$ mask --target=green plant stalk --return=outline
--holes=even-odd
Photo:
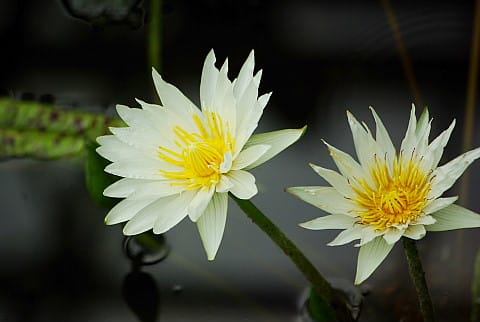
[[[306,257],[290,239],[272,222],[249,200],[238,199],[230,193],[231,198],[235,201],[248,217],[264,232],[269,236],[272,241],[276,243],[291,260],[303,274],[308,281],[313,285],[318,296],[326,303],[330,306],[330,312],[331,316],[336,316],[336,321],[353,321],[345,302],[341,299],[339,295]]]
[[[417,294],[421,312],[423,317],[424,322],[434,322],[434,312],[433,305],[426,282],[425,275],[420,258],[418,252],[415,241],[409,238],[403,237],[402,239],[405,252],[408,264],[410,275],[416,289]]]
[[[474,275],[472,285],[472,312],[471,321],[474,322],[480,322],[480,249],[477,253],[474,266]]]
[[[148,49],[149,61],[150,65],[149,68],[154,67],[160,74],[162,67],[161,63],[162,59],[161,54],[162,50],[161,46],[162,42],[162,25],[161,21],[162,15],[162,0],[151,0],[150,13],[149,38],[148,36]]]

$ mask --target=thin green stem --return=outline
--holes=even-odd
[[[338,294],[321,274],[317,270],[313,265],[291,240],[271,221],[250,201],[239,199],[230,194],[232,198],[252,221],[276,243],[291,260],[303,274],[308,281],[312,284],[316,291],[318,296],[324,301],[329,304],[338,321],[353,321],[345,302],[340,298]]]
[[[161,60],[162,28],[162,0],[151,0],[150,13],[150,20],[149,31],[148,44],[149,64],[150,64],[149,68],[153,67],[159,72],[161,72]]]
[[[419,302],[420,308],[424,321],[425,322],[434,322],[434,313],[432,301],[430,296],[425,277],[425,275],[415,242],[414,240],[404,237],[402,239],[405,252],[408,264],[410,275],[415,286]]]

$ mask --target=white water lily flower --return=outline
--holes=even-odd
[[[465,228],[480,227],[480,215],[454,204],[457,197],[439,198],[443,193],[450,188],[471,163],[480,157],[480,148],[468,152],[441,166],[437,166],[454,127],[455,121],[431,143],[428,142],[431,120],[426,109],[417,123],[414,106],[412,106],[408,127],[399,152],[397,153],[386,129],[375,111],[371,108],[376,125],[376,137],[374,138],[365,123],[359,123],[351,113],[347,113],[358,160],[326,143],[330,153],[340,173],[311,164],[313,170],[326,180],[331,186],[327,187],[293,187],[286,190],[301,199],[331,214],[300,224],[304,228],[316,230],[325,229],[344,229],[328,246],[344,245],[354,240],[361,240],[356,246],[360,246],[355,283],[358,284],[367,279],[386,257],[394,245],[402,236],[416,240],[423,238],[427,231],[441,231]]]
[[[123,177],[103,191],[105,196],[125,199],[112,208],[104,220],[108,225],[128,221],[123,230],[125,235],[135,235],[151,229],[157,234],[165,233],[188,215],[192,221],[196,223],[209,260],[214,260],[222,238],[226,221],[228,192],[241,199],[249,199],[257,193],[254,176],[247,171],[265,162],[295,142],[303,133],[305,129],[289,129],[253,135],[271,93],[258,97],[261,70],[254,75],[254,52],[251,52],[235,80],[231,81],[227,77],[228,59],[219,70],[215,67],[215,57],[213,49],[206,58],[201,76],[200,91],[201,111],[174,86],[164,81],[153,68],[152,74],[155,86],[163,106],[138,101],[142,109],[117,105],[117,112],[128,126],[121,128],[109,128],[113,134],[97,138],[100,145],[96,152],[113,163],[104,168],[106,172]]]

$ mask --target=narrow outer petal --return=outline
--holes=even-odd
[[[443,194],[443,192],[450,188],[463,173],[470,164],[474,161],[480,157],[480,148],[476,148],[461,155],[442,166],[437,168],[432,174],[433,175],[432,184],[432,189],[430,193],[429,198],[436,198]]]
[[[286,189],[286,191],[301,199],[306,202],[311,204],[331,214],[341,214],[353,217],[352,212],[355,208],[352,202],[344,197],[333,187],[311,186],[304,187],[291,187]]]
[[[376,237],[375,239],[361,247],[359,252],[356,277],[355,278],[355,286],[361,283],[367,279],[383,261],[392,249],[394,244],[389,244],[381,237]]]
[[[228,193],[215,193],[204,213],[197,222],[197,226],[200,234],[203,245],[207,254],[208,260],[214,260],[223,236],[226,221],[228,202]]]
[[[245,148],[250,146],[257,145],[268,145],[272,147],[267,151],[258,159],[247,167],[246,166],[245,170],[249,170],[254,168],[262,164],[272,158],[298,140],[305,132],[307,127],[306,126],[300,129],[288,129],[265,133],[260,134],[252,135],[245,145]]]
[[[480,215],[472,211],[457,205],[453,204],[436,212],[430,215],[436,219],[436,222],[431,225],[425,227],[427,231],[443,231],[459,229],[466,228],[476,228],[480,227]]]
[[[353,227],[354,223],[355,223],[356,219],[352,217],[343,215],[329,215],[327,216],[320,217],[304,223],[301,223],[300,226],[307,229],[317,230],[330,229],[347,229]]]

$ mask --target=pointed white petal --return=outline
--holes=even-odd
[[[215,55],[213,49],[212,49],[207,56],[205,60],[202,72],[200,87],[200,96],[202,110],[212,106],[214,98],[218,75],[218,71],[214,65],[216,60]]]
[[[476,228],[480,227],[480,215],[472,211],[454,204],[449,206],[438,211],[432,215],[437,221],[433,224],[425,227],[427,231],[443,231],[459,229],[466,228]]]
[[[343,245],[349,243],[354,240],[359,239],[361,239],[361,235],[362,227],[358,225],[357,225],[343,231],[338,234],[336,238],[326,245],[331,246],[338,246]]]
[[[241,199],[249,199],[253,197],[258,191],[255,182],[255,177],[250,173],[246,171],[240,170],[233,170],[226,175],[230,181],[233,185],[230,189],[230,192],[234,194],[237,197]]]
[[[245,110],[238,105],[237,107],[238,111],[237,124],[237,131],[236,135],[237,139],[237,145],[238,149],[242,149],[247,141],[249,140],[252,134],[257,127],[260,119],[263,113],[263,111],[269,100],[271,93],[267,93],[259,97],[253,108],[248,108]]]
[[[143,184],[138,186],[135,190],[129,197],[130,199],[135,200],[153,198],[161,198],[172,195],[177,194],[185,190],[185,188],[181,186],[177,185],[173,185],[168,181],[164,181],[156,180],[154,181],[146,182]]]
[[[358,157],[359,162],[364,166],[369,166],[372,161],[377,149],[376,148],[376,143],[371,135],[356,119],[348,110],[347,112],[347,116],[351,131],[354,142],[356,153]]]
[[[134,235],[139,234],[148,230],[152,229],[157,218],[158,212],[146,211],[144,209],[151,210],[153,206],[159,203],[159,200],[155,200],[144,207],[136,213],[134,215],[127,223],[124,227],[123,230],[124,235]],[[156,205],[153,209],[157,209]]]
[[[204,187],[197,192],[195,196],[190,203],[188,209],[188,214],[190,218],[195,223],[198,219],[204,212],[209,203],[210,202],[215,191],[215,187],[211,186],[210,188]]]
[[[417,139],[417,143],[415,147],[416,154],[423,156],[425,153],[428,146],[428,140],[430,132],[431,126],[431,121],[429,118],[428,108],[425,108],[422,114],[417,123],[416,130],[415,134]]]
[[[243,94],[246,88],[251,81],[253,77],[254,65],[254,51],[252,50],[241,68],[237,79],[235,83],[234,89],[234,93],[236,97],[241,97]]]
[[[412,108],[411,110],[409,122],[405,136],[401,144],[401,152],[405,157],[410,158],[414,150],[417,143],[416,132],[416,122],[417,124],[415,113],[415,107],[412,103]]]
[[[153,198],[140,200],[131,200],[127,198],[123,200],[114,206],[109,212],[106,216],[104,221],[107,225],[111,225],[115,224],[129,220],[133,217],[142,209],[157,199]]]
[[[269,145],[262,144],[250,146],[241,151],[233,163],[232,170],[237,170],[242,169],[247,167],[257,160],[268,151],[272,147]]]
[[[179,89],[172,85],[164,81],[158,72],[152,67],[152,75],[154,82],[155,87],[160,98],[163,106],[182,117],[191,118],[194,113],[198,113],[198,110],[195,106]]]
[[[151,180],[134,179],[126,178],[122,178],[109,186],[104,190],[103,195],[108,197],[119,198],[125,198],[127,197],[140,187],[145,184],[151,182]]]
[[[356,161],[348,154],[334,147],[327,143],[328,142],[322,141],[327,145],[329,152],[341,174],[349,180],[352,181],[356,181],[361,178],[362,179],[369,179],[370,177],[366,175],[366,174],[361,165]]]
[[[267,161],[272,158],[292,144],[294,143],[302,136],[306,129],[306,126],[300,129],[288,129],[258,134],[251,136],[247,143],[245,144],[245,148],[255,145],[268,145],[272,147],[255,161],[244,169],[247,170],[252,169]]]
[[[215,193],[205,211],[203,215],[197,220],[197,225],[203,245],[207,254],[208,260],[214,260],[223,236],[226,221],[228,202],[228,193]]]
[[[139,214],[150,212],[152,216],[158,216],[153,227],[153,232],[156,234],[161,234],[169,230],[180,222],[184,218],[187,216],[188,208],[192,200],[195,195],[193,191],[187,191],[179,194],[163,198],[148,206],[142,210]]]
[[[475,149],[467,152],[452,160],[446,164],[434,170],[432,174],[433,178],[431,182],[432,186],[429,196],[429,198],[436,198],[440,196],[445,191],[449,189],[463,173],[470,164],[474,161],[480,157],[480,147]]]
[[[305,187],[290,187],[285,190],[306,202],[311,204],[323,210],[332,214],[341,214],[353,217],[352,212],[356,207],[351,201],[343,196],[333,187],[311,186]]]
[[[396,152],[395,153],[395,148],[387,131],[382,121],[372,106],[370,109],[374,118],[376,126],[376,140],[381,149],[387,156],[388,163],[390,164],[395,156]]]
[[[346,179],[335,171],[328,169],[313,164],[309,164],[317,174],[318,174],[330,184],[341,194],[346,197],[351,196],[354,192],[354,191]]]
[[[327,216],[319,217],[310,221],[300,224],[301,227],[308,229],[316,230],[331,229],[343,229],[352,228],[357,219],[349,216],[341,215],[329,215]]]
[[[384,235],[383,234],[383,239],[389,244],[393,244],[397,242],[402,236],[404,233],[404,229],[391,228],[390,230],[386,231]]]
[[[433,140],[427,148],[425,155],[425,161],[429,161],[426,166],[430,169],[436,168],[443,154],[444,148],[448,142],[455,125],[455,120],[453,120],[448,129],[442,132],[438,137]]]
[[[130,178],[135,179],[163,179],[163,177],[159,170],[162,169],[162,163],[146,159],[141,159],[137,160],[131,160],[116,162],[110,164],[105,168],[105,172],[113,174],[118,176]]]
[[[405,230],[404,235],[404,236],[415,240],[418,240],[424,237],[426,233],[426,229],[425,229],[424,225],[411,225]]]
[[[439,198],[434,200],[427,205],[424,209],[423,212],[427,215],[435,212],[446,207],[455,202],[458,198],[458,195],[453,197]]]
[[[392,249],[394,244],[389,244],[381,237],[377,237],[372,241],[362,246],[360,249],[358,258],[357,271],[355,279],[355,286],[361,283],[367,279],[383,261]]]

